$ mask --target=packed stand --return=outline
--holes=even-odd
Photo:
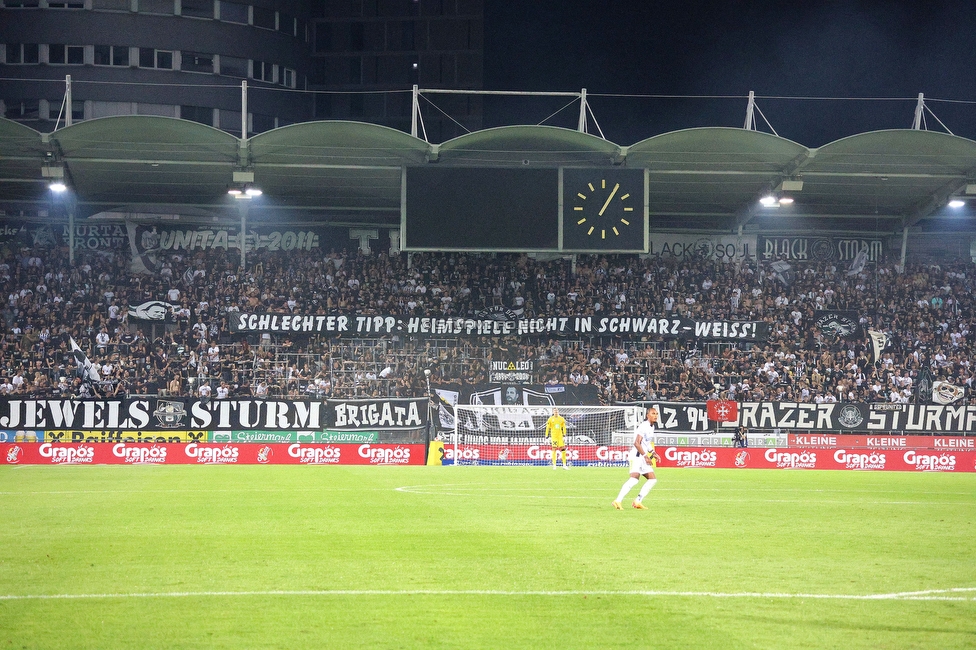
[[[161,394],[220,398],[232,395],[315,397],[417,396],[427,394],[428,369],[432,384],[485,384],[490,360],[533,360],[538,384],[595,384],[603,401],[735,399],[739,400],[908,402],[920,370],[928,364],[933,378],[972,388],[970,326],[973,316],[973,266],[970,262],[912,265],[899,274],[892,264],[870,265],[855,275],[839,264],[791,262],[796,276],[788,284],[763,262],[719,263],[700,259],[663,261],[634,255],[595,256],[539,261],[522,254],[383,254],[257,251],[249,254],[247,269],[239,269],[237,251],[165,254],[161,271],[154,275],[131,274],[127,253],[79,253],[73,268],[64,249],[0,250],[0,282],[4,299],[0,394],[43,396],[87,395],[69,350],[72,337],[99,369],[98,395]],[[375,339],[245,337],[229,333],[228,316],[238,311],[459,316],[471,317],[500,308],[526,317],[553,315],[680,315],[697,320],[766,321],[772,329],[767,343],[710,343],[655,337],[627,341],[603,336],[579,340],[488,338],[423,339],[398,336]],[[868,340],[827,339],[811,325],[816,309],[856,310],[864,327],[888,332],[894,345],[875,361]],[[176,305],[167,324],[130,320],[128,309],[154,299]]]

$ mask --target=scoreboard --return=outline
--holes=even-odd
[[[645,252],[648,246],[647,181],[645,170],[624,168],[557,168],[547,169],[442,167],[427,166],[404,168],[401,213],[401,249],[409,251],[437,250],[576,252]]]

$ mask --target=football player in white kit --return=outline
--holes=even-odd
[[[655,429],[654,425],[658,420],[658,412],[656,408],[651,407],[646,410],[646,419],[636,427],[633,446],[629,453],[630,465],[630,477],[623,485],[616,499],[612,503],[613,507],[619,510],[623,509],[622,502],[630,490],[639,483],[639,477],[643,475],[647,481],[632,504],[635,509],[648,509],[641,503],[657,482],[655,477],[653,461],[660,459],[654,449],[653,438]]]

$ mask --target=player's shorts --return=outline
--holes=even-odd
[[[562,437],[554,437],[550,439],[552,448],[556,449],[566,446]]]
[[[630,474],[636,473],[642,475],[649,473],[653,473],[654,469],[651,463],[645,456],[639,455],[636,448],[632,448],[629,455],[630,465]]]

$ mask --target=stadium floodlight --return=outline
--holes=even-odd
[[[233,187],[228,189],[227,193],[232,196],[236,198],[241,198],[243,191],[239,188]]]
[[[261,196],[264,193],[258,187],[248,186],[245,190],[245,194],[250,198]]]
[[[785,197],[781,197],[778,201],[780,205],[790,205],[794,203],[794,199],[790,197],[784,196]]]
[[[768,195],[761,198],[759,202],[765,207],[778,207],[779,203],[775,196]]]
[[[49,189],[53,192],[58,193],[62,193],[66,191],[67,187],[65,183],[60,181],[56,181],[49,184]]]
[[[966,202],[962,200],[958,199],[953,199],[948,202],[948,207],[955,209],[961,208],[965,206]]]

